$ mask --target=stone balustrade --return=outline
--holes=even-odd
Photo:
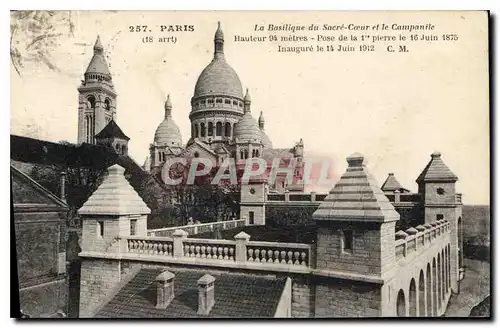
[[[299,265],[308,267],[312,266],[312,255],[311,245],[305,244],[263,242],[262,242],[248,242],[246,246],[247,250],[247,261],[252,262],[271,264],[270,263],[276,264]]]
[[[443,220],[437,221],[431,223],[409,228],[405,231],[398,231],[395,235],[395,252],[396,260],[398,261],[415,252],[426,249],[432,244],[434,240],[450,233],[450,222]]]
[[[296,268],[298,272],[315,267],[315,245],[294,243],[269,242],[259,241],[250,241],[250,236],[243,231],[235,236],[235,240],[204,239],[198,238],[188,238],[188,234],[185,230],[176,229],[171,237],[126,237],[125,247],[120,249],[129,257],[139,253],[138,258],[150,257],[167,260],[173,263],[177,260],[182,261],[184,259],[197,260],[197,264],[215,265],[219,262],[222,267],[227,263],[231,263],[235,265],[246,266],[250,265],[254,269],[270,270],[274,269],[292,271]]]
[[[171,237],[176,230],[180,229],[186,231],[190,235],[195,235],[201,233],[218,230],[227,230],[246,226],[247,224],[246,219],[239,219],[237,220],[223,221],[197,224],[181,226],[174,227],[170,227],[155,229],[149,229],[147,232],[148,236],[155,237]]]

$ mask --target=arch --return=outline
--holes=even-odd
[[[206,132],[205,123],[201,123],[200,126],[201,133],[201,137],[205,137],[206,136]]]
[[[426,275],[426,285],[427,289],[426,298],[426,309],[427,315],[428,317],[432,316],[432,286],[431,267],[429,263],[427,264]]]
[[[231,124],[228,122],[226,122],[225,125],[225,136],[227,137],[231,137]]]
[[[448,244],[448,289],[452,288],[451,287],[451,251],[450,244]]]
[[[396,305],[397,315],[398,317],[402,317],[406,316],[406,308],[404,291],[401,289],[400,289],[397,296],[397,301]]]
[[[240,159],[244,159],[244,151],[242,150],[240,150]]]
[[[126,146],[124,145],[122,145],[122,154],[125,155],[126,153]]]
[[[94,110],[96,107],[96,100],[95,96],[91,95],[87,97],[87,101],[89,102],[90,106],[90,108]]]
[[[259,151],[257,148],[256,153],[256,157],[259,157]]]
[[[438,305],[437,307],[438,311],[441,307],[442,293],[442,279],[441,275],[442,265],[441,256],[440,252],[438,252],[437,259],[437,269],[436,273],[437,285],[437,299]]]
[[[245,159],[248,159],[249,153],[250,152],[246,149],[245,148],[244,153]]]
[[[108,98],[106,98],[104,104],[105,110],[109,111],[111,108],[111,100]]]
[[[414,317],[418,316],[417,315],[417,298],[416,283],[414,278],[412,278],[410,283],[409,292],[409,316]]]
[[[222,124],[221,122],[217,122],[216,125],[216,136],[222,136]]]
[[[116,151],[119,152],[120,152],[120,146],[121,145],[117,144],[115,146]]]
[[[436,273],[436,258],[433,258],[432,263],[432,312],[433,316],[437,316],[437,285],[436,278],[437,280]]]
[[[442,284],[441,282],[442,290],[441,294],[442,296],[442,300],[444,301],[446,293],[446,275],[445,277],[446,260],[444,254],[444,249],[442,249],[441,252],[442,265],[441,268],[441,278]]]
[[[213,122],[208,122],[208,134],[206,135],[210,136],[213,136],[214,131],[213,131],[214,129]]]
[[[421,317],[425,317],[426,313],[425,290],[425,284],[424,271],[420,270],[418,287],[419,285],[419,295],[418,293],[419,299],[419,316]]]
[[[462,218],[460,217],[459,216],[457,224],[458,242],[458,267],[459,269],[463,267],[463,235]]]

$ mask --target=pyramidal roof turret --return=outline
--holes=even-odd
[[[94,54],[86,70],[85,74],[94,73],[110,76],[111,74],[109,70],[109,67],[105,58],[104,52],[104,48],[101,41],[100,36],[98,35],[93,48]]]
[[[394,175],[394,173],[389,173],[387,178],[383,184],[381,188],[384,192],[387,191],[392,191],[404,189],[400,183],[396,178]]]
[[[455,182],[459,179],[446,165],[441,158],[441,153],[435,152],[431,155],[431,159],[427,165],[419,176],[416,180],[417,183],[424,182],[438,181],[439,182]]]
[[[399,220],[399,215],[395,210],[393,206],[378,185],[374,178],[367,170],[364,163],[364,158],[360,153],[355,153],[347,157],[348,167],[346,171],[314,213],[312,219],[327,221],[377,222],[387,222]]]
[[[142,199],[128,182],[125,178],[124,173],[125,169],[116,164],[108,168],[108,174],[102,183],[78,211],[78,215],[112,215],[116,216],[127,215],[143,215],[151,212]]]

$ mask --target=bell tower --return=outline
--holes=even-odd
[[[95,135],[99,133],[111,120],[116,120],[116,93],[112,82],[112,78],[104,53],[104,48],[98,35],[93,50],[94,54],[88,66],[84,75],[84,79],[78,88],[79,96],[78,119],[78,144],[85,143],[96,144]]]

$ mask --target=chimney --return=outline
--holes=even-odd
[[[215,278],[208,274],[206,274],[198,280],[198,314],[203,315],[208,315],[212,308],[215,302],[214,287]]]
[[[165,309],[170,303],[174,298],[174,279],[175,275],[168,271],[164,271],[155,278],[156,283],[157,295],[157,300],[156,309]]]

